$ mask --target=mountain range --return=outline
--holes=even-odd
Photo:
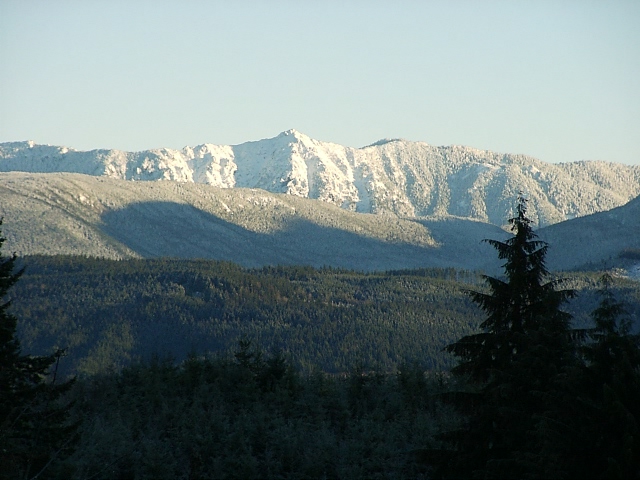
[[[548,258],[551,269],[570,269],[620,264],[633,271],[640,248],[640,177],[640,167],[604,162],[550,164],[522,155],[501,154],[464,147],[435,147],[419,142],[389,139],[358,149],[316,141],[292,129],[270,139],[233,146],[200,145],[179,150],[162,149],[131,153],[114,150],[78,151],[64,147],[38,145],[33,142],[0,143],[0,147],[0,203],[7,250],[22,254],[77,254],[115,258],[172,256],[229,260],[249,267],[270,264],[324,265],[369,271],[437,266],[494,271],[501,267],[491,247],[480,241],[485,238],[506,239],[505,222],[512,215],[517,193],[522,190],[529,199],[529,212],[538,227],[539,236],[551,244]]]
[[[135,152],[112,150],[77,151],[66,147],[39,145],[31,141],[0,144],[0,172],[21,171],[34,173],[69,172],[135,181],[168,180],[184,183],[200,183],[222,188],[256,188],[271,192],[319,200],[358,213],[393,213],[404,218],[450,216],[470,218],[502,226],[512,213],[514,196],[521,190],[529,196],[529,215],[540,227],[620,206],[640,194],[640,167],[599,161],[550,164],[524,155],[504,154],[458,146],[436,147],[423,142],[412,142],[400,139],[380,141],[363,148],[354,148],[318,141],[294,130],[289,130],[273,138],[231,146],[207,144],[175,150],[165,148]]]

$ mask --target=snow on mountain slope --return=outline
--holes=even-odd
[[[327,265],[366,271],[426,267],[451,267],[482,270],[492,274],[499,273],[501,263],[491,246],[482,239],[505,239],[509,234],[497,226],[471,219],[451,216],[404,218],[391,214],[360,214],[323,202],[285,194],[273,194],[262,189],[222,188],[191,182],[134,182],[100,176],[66,173],[37,173],[9,172],[0,174],[0,217],[4,217],[3,229],[7,250],[21,255],[44,254],[90,255],[110,258],[155,257],[209,258],[232,261],[248,267],[273,264]],[[538,229],[539,238],[550,243],[547,264],[551,270],[619,268],[634,274],[640,261],[640,196],[623,206]]]
[[[205,144],[180,150],[162,149],[133,152],[109,150],[78,151],[64,147],[36,145],[32,142],[0,143],[0,171],[51,172],[70,172],[138,181],[161,180],[201,183],[223,188],[259,188],[267,191],[320,200],[348,210],[365,213],[391,212],[403,217],[413,218],[451,215],[476,219],[501,226],[511,214],[517,192],[525,191],[530,199],[530,215],[541,226],[621,206],[640,193],[640,167],[604,162],[578,162],[562,164],[550,164],[522,155],[502,154],[459,146],[435,147],[423,142],[400,140],[386,140],[358,149],[315,140],[295,130],[289,130],[273,138],[230,146]]]
[[[204,258],[231,261],[247,267],[284,264],[340,267],[365,271],[429,267],[454,267],[468,269],[496,269],[499,264],[489,245],[481,242],[483,238],[505,236],[505,231],[483,222],[452,218],[441,221],[419,221],[388,215],[359,214],[316,200],[246,188],[225,189],[197,183],[160,182],[129,182],[118,179],[69,173],[35,173],[9,172],[0,174],[0,214],[5,220],[2,228],[7,250],[21,255],[52,254],[84,255],[111,258],[153,257]]]

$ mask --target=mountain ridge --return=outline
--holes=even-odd
[[[498,153],[461,146],[437,147],[425,143],[396,139],[385,139],[364,147],[356,148],[315,140],[295,130],[289,130],[274,137],[231,146],[206,144],[176,150],[164,148],[131,152],[104,149],[81,151],[66,147],[39,145],[32,141],[0,143],[0,172],[21,171],[36,173],[67,172],[137,181],[173,180],[182,183],[199,183],[221,188],[257,188],[270,192],[318,200],[358,213],[391,213],[408,218],[451,216],[469,218],[502,226],[512,213],[514,195],[522,189],[530,199],[530,214],[536,225],[541,227],[621,206],[640,194],[640,167],[599,161],[582,161],[563,164],[550,164],[525,155]]]
[[[137,182],[73,173],[36,173],[10,172],[0,174],[0,216],[5,217],[2,229],[6,250],[20,255],[77,255],[118,259],[170,257],[181,258],[205,258],[229,261],[248,267],[271,265],[293,265],[328,266],[361,271],[381,271],[434,267],[484,271],[490,274],[499,274],[501,262],[484,239],[505,240],[510,234],[498,226],[477,220],[452,216],[402,218],[391,212],[376,214],[357,213],[320,201],[257,189],[237,188],[229,189],[194,183],[164,182]],[[537,229],[540,238],[549,243],[548,265],[551,270],[598,269],[620,266],[634,270],[640,263],[640,196],[621,207]],[[627,251],[639,257],[624,263],[620,258]]]
[[[225,189],[204,184],[168,182],[130,182],[118,179],[70,173],[35,173],[11,172],[0,174],[0,215],[4,217],[3,234],[6,238],[6,250],[20,255],[59,254],[92,256],[117,259],[162,257],[203,258],[232,261],[246,267],[285,264],[338,267],[364,271],[418,268],[430,266],[486,269],[496,265],[490,247],[479,241],[486,237],[504,236],[506,232],[495,226],[474,220],[451,218],[439,221],[404,219],[390,213],[377,215],[356,213],[319,201],[255,189]],[[459,236],[456,242],[449,241],[452,235]]]

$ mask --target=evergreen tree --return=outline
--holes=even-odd
[[[640,336],[631,332],[631,322],[625,311],[623,304],[616,300],[611,287],[612,278],[606,274],[602,279],[601,302],[592,313],[594,328],[578,331],[576,337],[582,341],[579,349],[581,363],[567,371],[566,381],[553,397],[548,409],[540,418],[534,435],[539,440],[538,463],[539,469],[549,477],[592,479],[625,479],[640,478]]]
[[[504,279],[484,276],[489,292],[470,292],[471,297],[487,314],[486,320],[480,325],[482,331],[462,338],[445,348],[461,360],[452,373],[469,380],[473,393],[452,395],[452,401],[469,414],[467,427],[442,437],[455,445],[441,471],[442,475],[454,477],[507,478],[535,477],[537,469],[537,444],[533,435],[540,417],[544,415],[564,373],[575,357],[569,327],[571,316],[561,310],[562,305],[574,294],[572,290],[558,290],[559,280],[545,281],[548,275],[545,262],[548,245],[538,239],[526,214],[526,200],[521,194],[518,198],[516,216],[509,220],[514,235],[506,241],[486,240],[497,250],[499,258],[504,260]]]
[[[55,380],[51,382],[46,381],[51,368],[62,355],[61,350],[50,356],[22,355],[19,341],[16,337],[16,318],[9,312],[10,300],[0,304],[0,478],[12,479],[33,478],[47,478],[51,476],[56,463],[69,451],[74,438],[74,426],[67,423],[68,412],[66,408],[58,403],[60,396],[70,388],[71,382],[55,384]],[[19,280],[22,270],[14,273],[16,258],[15,254],[10,257],[0,257],[0,299],[4,299],[12,286]],[[0,236],[0,248],[6,240]]]
[[[611,287],[613,278],[605,274],[602,279],[601,302],[592,314],[595,326],[586,333],[590,340],[580,349],[587,364],[580,398],[588,407],[580,425],[574,430],[581,431],[581,471],[576,472],[584,478],[598,478],[623,479],[640,478],[640,335],[632,333],[632,325],[623,304],[616,299]]]
[[[623,304],[617,300],[612,289],[612,276],[604,275],[601,280],[603,286],[599,292],[601,299],[600,304],[592,313],[592,318],[595,326],[586,332],[592,342],[585,344],[581,350],[587,362],[587,366],[591,374],[591,381],[596,385],[608,384],[617,388],[632,384],[640,366],[640,335],[632,333],[632,324]]]

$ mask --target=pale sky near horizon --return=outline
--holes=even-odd
[[[527,154],[548,162],[587,160],[603,160],[640,165],[640,1],[540,0],[427,1],[247,0],[211,1],[183,0],[129,1],[0,0],[0,142],[29,140],[79,149],[112,148],[132,151],[159,147],[178,148],[206,143],[235,144],[268,138],[292,127],[318,140],[360,148],[383,138],[403,138],[438,145],[465,145],[499,152]]]

